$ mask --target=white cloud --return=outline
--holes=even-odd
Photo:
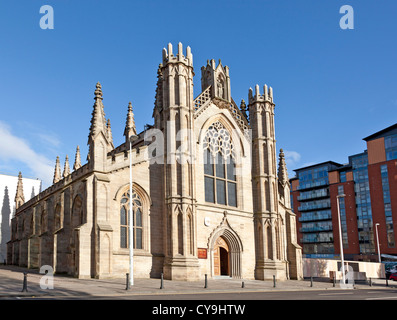
[[[285,160],[288,167],[288,164],[292,165],[292,166],[297,164],[300,160],[301,159],[301,155],[297,152],[295,151],[291,151],[285,150],[284,152],[285,156]]]
[[[295,172],[292,170],[295,169],[297,167],[299,162],[301,158],[301,156],[298,152],[294,151],[284,150],[285,160],[288,172],[289,177],[291,177],[295,176]]]
[[[43,186],[48,186],[52,184],[53,168],[53,162],[45,156],[33,150],[27,141],[17,136],[13,135],[8,125],[0,120],[0,159],[3,161],[17,161],[23,163],[31,170],[31,174],[43,181]]]
[[[56,137],[53,135],[51,135],[43,133],[37,133],[37,135],[42,142],[46,143],[46,144],[54,147],[58,147],[60,144],[60,140]]]

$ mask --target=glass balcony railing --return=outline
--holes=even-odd
[[[299,222],[311,221],[322,220],[328,220],[332,219],[332,217],[331,210],[322,210],[324,211],[311,212],[303,213],[299,218]]]
[[[302,227],[298,230],[302,233],[317,232],[327,231],[331,231],[333,229],[332,226],[333,225],[321,225],[323,226],[315,225],[317,226],[312,226]]]
[[[298,207],[298,210],[301,211],[306,211],[320,209],[331,208],[331,204],[329,199],[326,200],[328,201],[317,201],[306,203],[302,203],[302,205]]]

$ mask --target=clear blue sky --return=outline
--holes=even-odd
[[[0,172],[17,175],[20,170],[25,177],[42,178],[47,186],[52,178],[56,156],[60,156],[62,167],[67,154],[73,166],[76,145],[80,146],[84,164],[88,150],[87,143],[96,81],[102,84],[106,117],[110,118],[115,146],[122,143],[128,102],[132,100],[138,132],[142,130],[146,123],[153,124],[151,116],[154,102],[157,66],[161,63],[162,49],[170,41],[175,47],[179,41],[192,48],[195,71],[195,96],[201,92],[200,69],[208,59],[220,60],[230,68],[232,96],[236,102],[247,99],[249,87],[267,84],[274,88],[276,108],[276,126],[277,148],[287,150],[289,171],[310,164],[329,160],[346,163],[349,155],[362,152],[366,147],[362,138],[397,122],[397,0],[338,0],[188,1],[32,0],[1,0],[0,8]],[[339,26],[341,5],[350,4],[354,10],[354,30],[342,30]],[[41,5],[51,5],[54,10],[54,30],[42,30],[38,24],[42,16],[39,12]]]

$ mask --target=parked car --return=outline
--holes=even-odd
[[[397,281],[397,273],[392,273],[389,278],[389,280]]]

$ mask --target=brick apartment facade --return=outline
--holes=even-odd
[[[291,179],[291,199],[293,203],[293,208],[297,216],[298,243],[302,246],[304,256],[311,257],[336,258],[340,256],[340,249],[337,196],[344,194],[340,199],[340,211],[343,247],[345,259],[364,261],[378,261],[378,250],[377,233],[379,238],[379,246],[381,255],[397,255],[396,239],[397,199],[397,123],[363,139],[367,145],[367,149],[362,153],[350,156],[348,164],[340,164],[330,161],[295,170],[297,176]],[[319,177],[316,172],[322,173],[323,177]],[[307,195],[314,195],[308,199]]]

